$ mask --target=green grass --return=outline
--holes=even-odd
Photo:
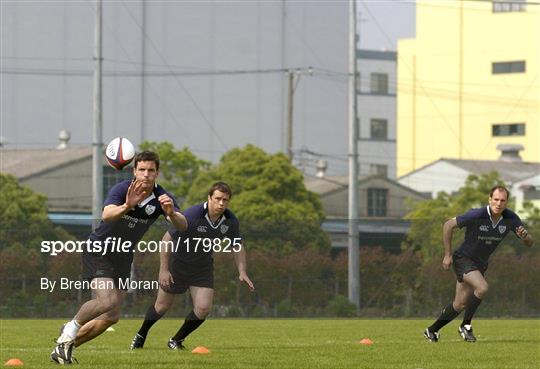
[[[141,320],[124,320],[115,325],[116,332],[108,332],[74,350],[82,368],[148,369],[157,368],[374,368],[448,369],[457,368],[514,368],[519,369],[540,368],[540,322],[536,320],[478,320],[473,324],[479,341],[473,344],[462,342],[457,333],[457,321],[442,329],[441,341],[436,344],[424,342],[422,330],[430,323],[426,320],[230,320],[211,319],[189,337],[186,344],[190,349],[200,345],[205,346],[212,352],[208,355],[195,355],[188,351],[172,352],[166,346],[167,339],[175,333],[181,321],[177,319],[164,319],[157,323],[152,330],[143,350],[129,351],[129,344]],[[24,361],[24,368],[52,368],[56,365],[49,362],[48,356],[53,347],[53,340],[62,322],[58,320],[0,320],[0,353],[2,364],[10,358],[17,357]],[[375,342],[372,346],[359,345],[358,341],[367,336]]]

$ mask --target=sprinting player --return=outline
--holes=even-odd
[[[488,267],[488,259],[508,233],[512,231],[529,247],[533,245],[533,240],[524,227],[518,215],[506,208],[510,192],[504,186],[494,186],[489,193],[489,204],[485,207],[470,210],[466,213],[448,220],[443,227],[443,239],[445,254],[442,265],[446,271],[453,265],[457,278],[455,298],[452,303],[444,308],[439,318],[429,327],[424,332],[425,339],[436,343],[440,337],[439,330],[459,315],[461,311],[465,310],[463,321],[457,330],[465,342],[475,342],[476,338],[473,333],[471,322],[476,311],[488,291],[488,285],[484,277],[486,271]],[[458,249],[451,255],[452,234],[455,227],[466,228],[464,241]]]
[[[133,180],[123,181],[112,187],[105,201],[100,224],[89,236],[92,247],[103,244],[107,239],[112,240],[131,241],[131,249],[127,252],[120,251],[94,253],[85,249],[82,256],[83,270],[83,279],[90,281],[95,298],[83,304],[73,319],[65,324],[57,341],[57,345],[49,357],[58,364],[69,364],[73,362],[72,353],[74,346],[78,346],[96,337],[118,321],[122,303],[127,291],[120,289],[119,279],[129,279],[133,255],[133,248],[157,218],[162,214],[176,229],[185,230],[187,226],[186,219],[179,211],[174,198],[161,187],[155,183],[159,173],[159,157],[155,152],[143,151],[134,157]]]
[[[209,189],[207,202],[189,208],[183,212],[189,226],[185,232],[171,229],[164,235],[163,242],[171,241],[178,246],[178,250],[162,249],[160,253],[159,289],[156,301],[148,309],[143,322],[131,344],[131,349],[143,348],[149,330],[172,306],[175,294],[181,294],[189,289],[194,306],[192,311],[188,314],[183,324],[177,332],[168,342],[168,347],[173,350],[180,350],[185,349],[183,343],[187,336],[201,325],[211,311],[214,297],[213,251],[233,252],[239,275],[239,280],[246,283],[250,290],[254,292],[254,286],[246,272],[246,260],[245,251],[239,235],[239,224],[237,219],[228,207],[232,194],[229,186],[222,182],[217,182]]]

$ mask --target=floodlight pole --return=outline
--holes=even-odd
[[[93,138],[92,183],[92,229],[96,228],[101,218],[101,211],[103,200],[103,169],[102,165],[103,161],[102,123],[102,30],[102,0],[96,0],[96,7],[94,37],[95,35],[94,52],[94,68],[93,91]]]
[[[349,0],[349,83],[348,87],[349,95],[349,107],[348,111],[349,133],[349,153],[348,157],[349,161],[348,212],[348,295],[349,301],[359,308],[360,304],[359,244],[358,225],[358,140],[356,80],[357,76],[356,55],[356,44],[357,40],[356,29],[356,0]]]

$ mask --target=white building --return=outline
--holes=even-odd
[[[454,193],[465,184],[467,177],[472,174],[478,175],[496,171],[509,188],[511,194],[516,200],[516,210],[521,211],[523,201],[531,201],[536,207],[540,207],[540,163],[526,162],[518,160],[511,161],[497,160],[493,161],[481,160],[470,160],[448,159],[442,158],[399,178],[398,182],[419,192],[428,194],[435,198],[438,192],[443,191],[450,194]]]
[[[358,69],[359,73],[358,84],[359,148],[359,175],[368,175],[373,174],[382,175],[392,178],[396,178],[396,52],[389,51],[361,50],[357,52]]]

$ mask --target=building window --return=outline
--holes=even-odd
[[[492,62],[492,74],[496,74],[517,73],[524,73],[526,69],[526,65],[525,61],[512,61],[508,62]]]
[[[381,176],[383,177],[387,177],[388,167],[387,165],[379,164],[370,164],[370,173],[373,175]]]
[[[525,201],[529,201],[540,200],[540,186],[528,186],[528,188],[525,188],[523,192]]]
[[[371,119],[370,124],[370,129],[371,139],[378,140],[386,140],[388,137],[388,121],[384,119]]]
[[[492,137],[505,136],[525,136],[525,123],[513,123],[511,124],[496,124],[492,125]]]
[[[388,76],[387,74],[379,73],[371,73],[371,93],[376,94],[388,94]]]
[[[368,216],[373,217],[382,217],[386,216],[387,210],[387,204],[388,190],[383,188],[368,188]]]
[[[131,166],[126,167],[122,170],[116,170],[109,166],[103,166],[103,195],[105,199],[106,197],[112,187],[118,183],[124,180],[131,179],[133,178],[133,171]]]
[[[521,12],[526,11],[526,0],[514,0],[510,1],[498,0],[493,0],[492,5],[492,10],[494,13],[501,12]]]
[[[361,93],[361,76],[360,72],[357,73],[356,86],[356,93],[359,94]]]

